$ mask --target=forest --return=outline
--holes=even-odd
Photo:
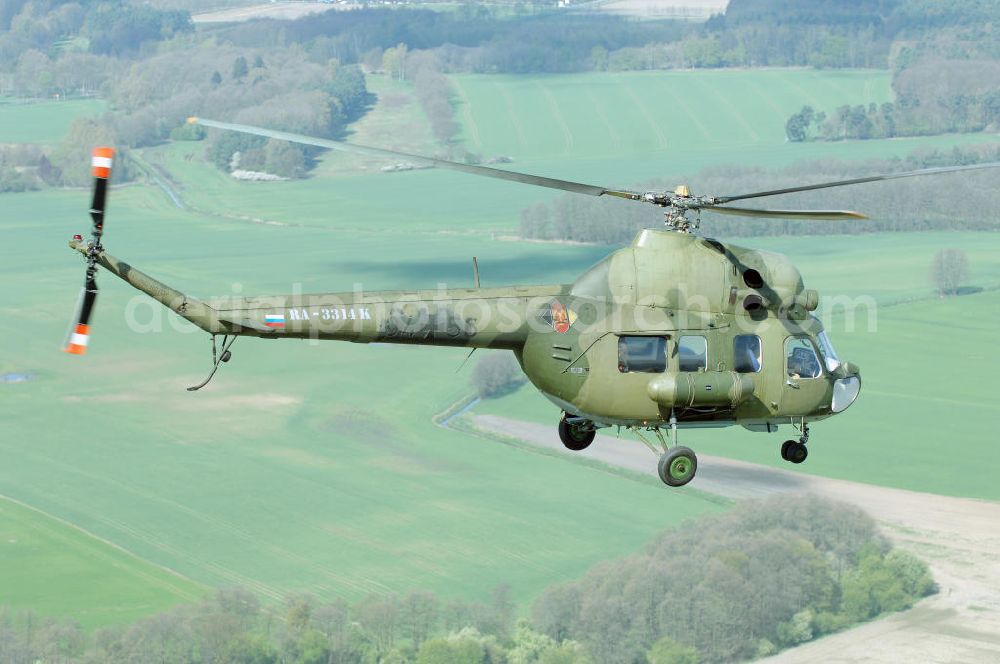
[[[43,0],[28,3],[0,0],[0,96],[12,99],[99,97],[109,104],[103,117],[79,122],[55,150],[0,148],[0,191],[20,191],[44,186],[83,185],[86,179],[81,157],[91,136],[128,148],[149,146],[168,140],[200,140],[204,134],[183,124],[192,113],[332,138],[341,137],[347,124],[361,116],[371,104],[363,71],[378,71],[412,82],[446,155],[465,159],[463,147],[455,143],[454,93],[445,73],[526,73],[748,66],[891,67],[896,102],[877,106],[803,110],[789,118],[786,128],[790,140],[831,140],[984,130],[996,126],[1000,107],[996,59],[1000,46],[985,34],[1000,12],[993,3],[961,0],[945,10],[923,0],[865,0],[846,9],[833,2],[796,3],[785,0],[733,0],[726,13],[701,24],[676,21],[637,21],[582,12],[552,12],[530,4],[503,11],[483,5],[464,5],[451,12],[406,8],[328,12],[293,21],[260,20],[196,31],[187,11],[126,2]],[[239,169],[287,177],[307,176],[316,153],[296,145],[270,144],[248,137],[213,138],[207,148],[209,158],[226,171],[237,167],[232,155],[240,153]],[[138,171],[126,168],[115,175],[121,178]]]
[[[829,112],[806,105],[786,121],[786,135],[790,141],[864,139],[990,131],[1000,128],[1000,60],[977,58],[946,58],[936,55],[927,55],[900,65],[893,75],[892,85],[896,101],[864,106],[842,105]]]
[[[239,588],[219,589],[202,601],[128,624],[86,633],[71,623],[8,610],[0,612],[0,661],[15,663],[44,661],[68,664],[155,662],[166,664],[238,663],[365,664],[676,664],[683,662],[735,662],[764,656],[886,613],[902,610],[936,589],[926,566],[912,555],[893,549],[871,519],[858,509],[812,496],[781,496],[741,503],[728,513],[691,522],[657,537],[641,553],[596,565],[579,580],[550,587],[535,601],[530,618],[517,619],[514,599],[502,584],[483,602],[455,601],[427,592],[369,597],[352,604],[342,600],[323,602],[305,594],[292,595],[282,606],[263,606],[252,592]]]

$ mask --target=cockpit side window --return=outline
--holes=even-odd
[[[788,377],[799,379],[807,379],[820,377],[822,372],[820,362],[812,343],[806,337],[789,337],[785,343],[786,368]]]
[[[760,371],[762,364],[761,339],[756,335],[737,335],[734,339],[733,347],[734,351],[734,357],[733,366],[735,371],[741,373],[755,373]]]
[[[684,372],[694,372],[707,370],[707,342],[705,336],[695,335],[685,335],[679,337],[677,344],[678,366],[679,371]]]
[[[623,373],[633,372],[654,373],[661,373],[665,371],[667,366],[666,351],[666,341],[665,337],[649,336],[621,336],[618,341],[619,359],[619,371]]]

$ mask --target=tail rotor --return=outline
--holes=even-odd
[[[98,255],[103,249],[101,242],[108,188],[115,151],[109,147],[97,147],[92,152],[92,171],[95,181],[90,213],[93,224],[91,241],[86,254],[87,263],[84,286],[77,304],[75,317],[63,348],[64,352],[77,355],[84,355],[88,345],[90,333],[90,320],[97,296],[98,290],[96,276]],[[82,241],[82,236],[76,235],[73,239]]]

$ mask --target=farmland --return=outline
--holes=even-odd
[[[27,101],[16,99],[0,97],[0,143],[32,143],[55,144],[64,136],[75,118],[97,115],[104,110],[105,104],[101,101],[92,99],[72,100]]]
[[[0,491],[206,586],[241,584],[274,602],[293,590],[329,597],[428,589],[447,597],[482,598],[495,584],[509,583],[522,607],[547,584],[573,578],[596,561],[635,550],[659,530],[721,505],[702,496],[512,448],[432,424],[431,418],[468,392],[463,350],[240,339],[231,362],[200,394],[184,391],[208,371],[208,342],[104,273],[91,350],[82,360],[57,352],[84,271],[63,240],[87,228],[87,191],[49,191],[4,196],[0,224],[12,252],[5,262],[1,370],[30,372],[34,381],[0,387],[1,454]],[[200,159],[201,144],[175,143],[144,151],[141,157],[162,169],[187,207],[178,210],[156,186],[131,185],[112,192],[105,240],[110,251],[171,285],[195,295],[337,290],[469,284],[471,256],[478,255],[485,284],[568,282],[608,249],[497,240],[516,229],[518,210],[552,192],[434,171],[387,174],[347,170],[343,155],[327,155],[311,180],[238,184]],[[606,184],[630,184],[653,176],[686,175],[707,165],[734,162],[780,165],[823,155],[860,159],[984,139],[980,136],[797,145],[783,143],[784,118],[802,105],[879,102],[889,95],[885,73],[784,71],[457,78],[466,147],[486,155],[511,154],[516,169]],[[880,309],[878,333],[832,331],[842,355],[863,366],[866,394],[849,414],[817,427],[808,471],[961,495],[992,497],[986,471],[997,459],[984,433],[997,408],[977,393],[997,366],[988,356],[976,356],[997,325],[995,292],[942,301],[927,300]],[[925,234],[842,238],[781,238],[749,243],[785,252],[803,268],[808,285],[829,294],[871,295],[884,304],[928,295],[927,271],[932,253],[944,243],[968,249],[974,285],[995,286],[1000,278],[994,235]],[[776,463],[775,440],[734,430],[689,437],[696,450]],[[526,389],[479,409],[555,423],[556,410]],[[357,142],[378,142],[409,102],[401,97],[394,108],[378,107],[354,128]],[[943,443],[963,445],[967,474],[943,477],[934,466]],[[917,421],[911,396],[929,411],[943,405],[959,419]],[[388,82],[372,81],[382,98],[407,91]],[[24,607],[39,593],[33,585],[10,601]],[[45,141],[58,132],[54,120],[33,130]],[[427,129],[418,127],[411,147],[427,144]],[[926,351],[946,343],[957,352]]]
[[[164,610],[179,602],[193,602],[205,592],[205,588],[96,539],[68,525],[16,502],[0,497],[0,603],[9,607],[30,609],[41,614],[71,617],[85,627],[128,622],[149,613]]]
[[[550,581],[573,577],[595,561],[639,547],[651,533],[718,505],[690,495],[666,494],[659,487],[593,469],[565,469],[558,460],[540,460],[431,424],[431,417],[465,393],[465,376],[455,376],[462,351],[325,345],[245,340],[234,346],[234,360],[202,394],[184,391],[207,371],[208,345],[205,337],[171,331],[136,335],[125,322],[128,311],[143,325],[159,312],[146,304],[129,310],[134,294],[105,275],[91,350],[82,363],[58,351],[82,269],[62,241],[81,224],[81,192],[45,193],[9,198],[7,236],[20,249],[4,274],[13,295],[5,302],[3,332],[19,354],[4,356],[4,369],[34,372],[35,381],[6,387],[0,410],[6,429],[0,452],[18,461],[0,470],[2,491],[206,585],[244,585],[272,602],[297,589],[328,597],[429,589],[448,597],[481,598],[497,583],[509,583],[519,601],[526,601]],[[404,259],[413,240],[405,235],[353,234],[197,219],[171,208],[158,189],[132,186],[115,192],[109,210],[107,245],[164,280],[195,293],[227,292],[238,279],[245,292],[291,290],[290,278],[305,277],[305,289],[333,287],[361,278],[372,289],[405,281],[430,284],[452,278],[450,260],[470,249],[464,238],[427,239],[418,258]],[[528,246],[507,274],[535,269],[535,279],[565,278],[568,268],[546,271],[546,247]],[[497,243],[481,254],[487,262],[506,254],[507,244]],[[569,504],[589,514],[584,523],[566,517]],[[287,272],[260,270],[264,264],[289,266]],[[379,261],[392,267],[376,278]]]

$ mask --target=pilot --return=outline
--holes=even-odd
[[[788,359],[788,375],[793,378],[814,378],[820,375],[820,370],[818,362],[814,352],[807,348],[803,347],[796,347],[792,352]]]
[[[758,372],[761,368],[760,343],[759,338],[753,335],[740,335],[735,338],[734,342],[734,370],[741,373],[747,373]]]

